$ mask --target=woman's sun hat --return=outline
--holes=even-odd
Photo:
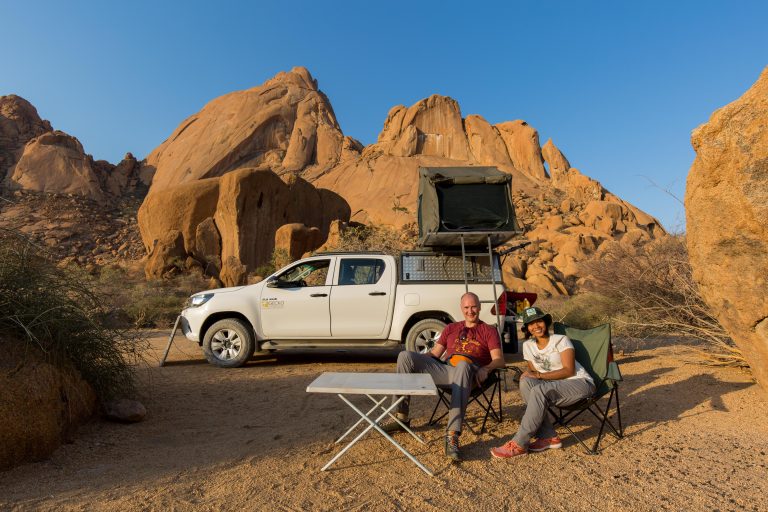
[[[540,308],[536,307],[530,307],[525,309],[522,313],[522,321],[524,326],[532,322],[540,319],[544,319],[545,323],[551,326],[552,320],[551,314],[545,314]]]

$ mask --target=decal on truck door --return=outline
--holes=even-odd
[[[261,309],[282,309],[284,306],[284,300],[279,300],[272,298],[266,298],[261,300]]]

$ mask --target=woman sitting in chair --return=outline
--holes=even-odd
[[[491,456],[498,458],[509,458],[525,454],[529,451],[536,452],[562,447],[562,443],[555,431],[549,417],[547,409],[549,405],[563,406],[573,404],[591,395],[596,389],[590,374],[575,360],[575,349],[569,338],[562,335],[548,333],[553,318],[535,306],[524,310],[522,333],[528,338],[523,345],[523,356],[529,368],[521,375],[520,388],[522,396],[527,405],[518,431],[512,440],[500,447],[491,449]],[[531,442],[532,435],[536,437],[536,441]]]

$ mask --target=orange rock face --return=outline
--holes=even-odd
[[[151,179],[151,175],[142,174],[141,166],[130,153],[116,166],[104,161],[94,161],[90,155],[86,154],[80,142],[74,137],[58,130],[54,131],[48,121],[41,120],[35,108],[18,95],[0,96],[0,181],[4,181],[10,188],[57,194],[71,194],[102,202],[107,199],[129,194],[143,195]]]
[[[225,95],[211,101],[204,108],[181,123],[168,139],[147,156],[147,166],[156,170],[151,189],[158,190],[201,179],[222,176],[231,171],[247,167],[268,168],[278,172],[302,170],[312,166],[326,168],[336,164],[341,156],[344,139],[328,99],[317,88],[317,83],[305,68],[295,68],[289,72],[280,74],[258,87]]]
[[[270,170],[246,168],[229,173],[221,178],[212,178],[189,182],[179,186],[152,192],[147,196],[139,211],[138,220],[142,237],[149,255],[145,271],[148,278],[160,277],[170,269],[172,261],[184,260],[188,256],[194,257],[209,274],[219,278],[228,286],[243,284],[247,274],[270,262],[278,231],[284,226],[299,223],[312,233],[313,239],[304,238],[302,242],[308,251],[317,248],[327,236],[332,220],[346,221],[350,217],[347,202],[330,191],[317,189],[302,179],[286,176],[285,181]]]
[[[702,295],[742,352],[761,386],[768,391],[768,135],[768,67],[756,83],[739,99],[715,112],[707,123],[696,129],[691,136],[696,158],[689,172],[685,197],[688,249],[694,274]]]
[[[545,294],[567,294],[577,281],[578,263],[592,256],[603,241],[620,239],[632,231],[631,240],[644,241],[664,233],[656,220],[601,188],[600,184],[574,169],[550,140],[542,151],[537,131],[522,120],[491,125],[479,115],[463,117],[456,100],[435,94],[408,107],[399,105],[390,109],[376,143],[366,147],[341,133],[329,102],[305,68],[296,68],[252,89],[222,96],[182,123],[163,144],[150,154],[144,168],[156,171],[152,187],[138,218],[148,252],[171,231],[182,232],[184,250],[207,268],[219,268],[225,285],[240,282],[257,267],[270,261],[274,248],[286,249],[294,258],[327,242],[330,223],[358,222],[370,225],[387,225],[398,229],[416,222],[419,167],[491,165],[513,175],[516,209],[537,249],[509,260],[508,285]],[[152,267],[147,274],[157,275],[161,270]],[[552,174],[551,179],[544,166],[545,158]],[[219,243],[219,254],[210,254]]]
[[[537,180],[544,180],[548,178],[543,163],[543,158],[539,141],[538,132],[526,122],[521,120],[499,123],[496,126],[507,148],[508,153],[516,169]]]
[[[18,161],[25,144],[36,137],[52,130],[50,123],[40,118],[36,109],[27,100],[15,95],[0,96],[0,180],[4,179],[9,168]]]
[[[56,131],[43,134],[27,143],[20,159],[12,169],[10,175],[10,181],[20,188],[42,192],[77,194],[99,200],[105,197],[90,158],[86,155],[80,142],[75,138],[63,132]]]

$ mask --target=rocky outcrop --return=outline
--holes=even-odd
[[[100,201],[104,199],[104,194],[93,167],[93,161],[86,155],[80,142],[75,138],[59,130],[40,135],[27,143],[20,158],[10,173],[10,181],[18,188],[40,192],[74,194],[88,197]]]
[[[53,130],[49,122],[40,119],[35,108],[24,99],[14,95],[0,97],[0,182],[13,189],[52,194],[66,194],[80,196],[103,203],[109,200],[128,195],[144,196],[152,176],[129,152],[117,166],[102,160],[94,161],[91,155],[86,154],[81,143],[76,138],[61,131]]]
[[[231,171],[247,167],[268,168],[277,172],[304,170],[309,167],[324,169],[334,165],[341,159],[345,146],[349,149],[351,141],[345,141],[329,102],[307,70],[299,67],[278,75],[257,87],[224,95],[211,101],[200,111],[182,122],[166,141],[148,155],[147,166],[156,170],[151,187],[155,191],[202,179],[222,176]]]
[[[687,227],[687,244],[695,279],[705,300],[716,314],[719,322],[726,328],[749,364],[758,382],[768,392],[768,251],[768,67],[756,83],[739,99],[715,112],[707,122],[692,133],[692,144],[697,154],[688,176],[685,200]]]
[[[513,165],[517,170],[539,181],[548,179],[543,163],[544,162],[539,141],[538,132],[526,122],[521,120],[499,123],[496,126],[506,146]]]
[[[578,263],[593,256],[602,241],[622,239],[642,243],[664,233],[656,220],[604,190],[600,184],[577,171],[550,140],[542,150],[537,131],[521,119],[492,125],[478,115],[463,116],[456,100],[435,94],[408,107],[399,105],[390,109],[376,143],[366,147],[341,133],[329,104],[305,68],[296,68],[252,89],[222,96],[182,123],[148,158],[146,168],[156,168],[153,184],[139,215],[142,237],[150,256],[147,274],[156,276],[168,271],[151,253],[168,232],[180,231],[186,256],[197,260],[214,277],[219,270],[225,284],[240,284],[254,269],[271,261],[275,248],[287,251],[293,259],[325,243],[332,220],[398,228],[414,225],[418,207],[418,167],[491,165],[513,175],[516,207],[529,238],[537,249],[520,256],[521,263],[505,272],[534,290],[547,294],[568,294],[578,283]],[[207,239],[205,251],[197,246]],[[210,197],[201,191],[210,186]]]
[[[293,243],[311,250],[319,246],[327,236],[332,220],[349,220],[349,207],[341,197],[327,190],[318,189],[292,174],[280,176],[267,169],[244,168],[231,172],[222,177],[195,181],[149,194],[140,208],[138,220],[148,256],[145,272],[148,278],[161,277],[188,257],[196,259],[209,275],[220,278],[228,287],[243,283],[247,274],[270,262],[275,246],[276,236],[283,226],[303,225],[312,233],[312,238]]]
[[[515,259],[508,258],[505,273],[507,285],[514,289],[527,290],[549,295],[568,294],[579,285],[579,264],[593,256],[603,241],[624,239],[641,244],[665,233],[657,220],[608,192],[600,184],[571,167],[563,153],[550,141],[540,149],[537,131],[521,120],[491,125],[480,116],[470,115],[463,122],[464,138],[458,131],[458,105],[449,98],[433,96],[410,107],[397,106],[390,111],[376,143],[364,149],[360,158],[343,163],[316,177],[309,176],[317,186],[335,191],[349,202],[352,221],[374,225],[388,225],[399,229],[415,222],[418,199],[418,167],[492,165],[513,175],[514,200],[519,219],[526,230],[525,237],[534,242],[534,246]],[[450,149],[457,145],[427,146],[418,143],[428,125],[434,140],[468,141],[469,155],[464,157]],[[428,119],[430,123],[418,124],[408,120]],[[544,167],[545,160],[550,167],[551,180]],[[447,116],[446,122],[438,122],[439,116]],[[417,112],[420,117],[408,113]]]
[[[52,130],[50,122],[40,118],[35,107],[23,98],[15,95],[0,96],[0,183],[6,177],[8,169],[17,162],[25,145],[32,139]]]
[[[482,165],[493,166],[505,172],[512,173],[515,168],[509,155],[506,145],[497,128],[491,125],[482,117],[478,115],[469,115],[465,120],[465,127],[471,151],[478,164]]]
[[[407,108],[401,104],[391,109],[378,140],[381,150],[392,155],[405,157],[419,155],[443,157],[456,160],[467,160],[471,158],[462,118],[458,103],[451,98],[438,95],[433,95]]]
[[[320,247],[324,239],[322,232],[316,227],[309,227],[302,223],[294,223],[281,226],[276,232],[274,245],[276,249],[285,251],[287,256],[291,261],[299,259],[306,253],[308,253]]]

